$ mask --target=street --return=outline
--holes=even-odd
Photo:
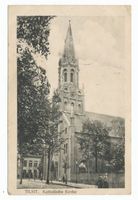
[[[32,179],[28,180],[30,179],[23,179],[23,180],[22,184],[19,184],[19,181],[21,180],[17,180],[17,188],[20,189],[27,189],[25,188],[30,189],[60,189],[69,188],[71,187],[63,184],[59,184],[53,183],[46,184],[45,181],[36,180]]]

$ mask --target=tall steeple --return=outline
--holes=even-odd
[[[70,60],[70,59],[74,60],[75,58],[75,52],[74,48],[73,39],[71,25],[70,20],[69,22],[69,27],[68,28],[66,37],[65,42],[63,56],[63,58]]]
[[[61,106],[64,111],[72,113],[80,113],[82,114],[84,109],[83,108],[83,93],[79,88],[79,68],[78,61],[76,58],[74,46],[73,37],[72,33],[71,24],[69,20],[69,24],[65,40],[64,48],[63,53],[59,61],[59,66],[58,70],[59,76],[59,84],[58,88],[60,93],[61,101]]]
[[[79,71],[78,60],[76,59],[74,46],[71,25],[70,21],[69,20],[69,24],[66,37],[65,40],[64,48],[63,53],[59,61],[59,87],[64,87],[66,85],[73,87],[77,89],[79,86],[78,73]]]

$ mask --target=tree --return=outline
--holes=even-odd
[[[84,122],[83,127],[82,133],[80,134],[78,138],[80,146],[80,148],[82,152],[83,159],[86,159],[88,162],[88,171],[89,169],[89,163],[90,159],[95,158],[95,171],[97,174],[98,170],[98,158],[102,158],[104,155],[104,154],[106,147],[106,142],[108,135],[108,130],[106,126],[99,121],[95,120],[96,121],[92,121],[88,120]]]
[[[61,113],[59,107],[60,100],[59,95],[57,91],[55,91],[50,104],[49,103],[49,108],[47,112],[43,108],[39,114],[39,129],[36,136],[35,141],[36,144],[39,145],[39,149],[43,149],[42,150],[47,156],[47,178],[46,183],[49,184],[49,180],[50,166],[52,158],[54,154],[55,153],[59,151],[61,147],[65,140],[63,139],[58,131],[58,126],[60,122]],[[42,104],[41,104],[43,107],[43,96],[41,98],[42,100]]]
[[[121,118],[117,117],[111,121],[111,126],[109,128],[109,135],[110,135],[107,141],[105,142],[107,143],[104,156],[104,160],[107,161],[108,161],[107,166],[108,166],[108,170],[112,171],[112,170],[116,171],[122,169],[124,169],[124,150],[125,146],[124,142],[125,134],[125,122],[123,118]]]
[[[33,143],[34,143],[34,139],[39,128],[38,118],[40,111],[41,96],[43,95],[45,101],[44,108],[46,112],[49,105],[48,99],[49,89],[50,86],[46,75],[46,71],[37,65],[36,61],[33,56],[38,52],[38,56],[44,55],[46,58],[49,53],[49,45],[48,41],[49,31],[49,26],[50,20],[54,17],[45,16],[47,17],[23,17],[19,16],[21,17],[17,17],[17,102],[18,106],[17,110],[18,114],[18,151],[20,155],[21,167],[21,176],[20,183],[22,183],[22,179],[23,159],[24,155],[28,150],[32,151]]]
[[[111,129],[113,129],[110,131],[114,132],[114,135],[118,138],[117,142],[112,144],[112,158],[110,162],[113,170],[115,171],[124,170],[124,166],[125,158],[124,159],[125,153],[125,120],[122,118],[117,118],[113,120],[112,121],[112,125]]]
[[[125,120],[122,118],[116,117],[118,118],[113,119],[111,122],[111,131],[113,131],[115,136],[117,137],[124,138],[125,136]]]
[[[123,139],[122,141],[115,145],[114,146],[114,150],[113,159],[111,161],[112,167],[114,171],[116,171],[123,170],[124,172],[125,160],[125,144]]]
[[[53,16],[18,16],[17,19],[17,39],[24,42],[31,48],[32,48],[33,52],[38,53],[45,56],[47,59],[47,55],[49,54],[49,44],[48,39],[50,31],[49,24],[50,26],[50,21],[55,17]]]
[[[37,66],[34,60],[29,51],[30,50],[25,50],[25,51],[22,55],[22,56],[17,59],[17,64],[18,86],[17,93],[18,91],[17,99],[18,105],[17,109],[18,113],[18,151],[21,157],[21,167],[22,169],[24,155],[29,151],[31,152],[32,151],[31,147],[32,147],[33,140],[39,127],[38,120],[39,111],[40,105],[40,98],[42,94],[44,95],[45,93],[45,110],[48,109],[47,103],[48,101],[49,87],[49,83],[48,83],[46,74],[44,70]],[[22,175],[21,176],[21,184],[22,182]],[[22,174],[22,170],[21,169],[21,174]]]

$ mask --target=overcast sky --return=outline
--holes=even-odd
[[[50,29],[51,29],[49,38],[51,55],[50,53],[46,62],[43,58],[39,61],[42,67],[44,67],[47,71],[48,78],[51,85],[51,91],[58,86],[58,62],[61,55],[63,51],[65,38],[66,36],[69,20],[71,20],[71,24],[73,35],[76,56],[79,60],[80,73],[79,76],[80,78],[79,83],[81,89],[84,84],[85,94],[85,110],[88,111],[112,115],[117,116],[124,116],[124,80],[125,68],[124,63],[125,57],[124,53],[125,43],[124,39],[125,35],[124,22],[124,17],[109,17],[107,16],[103,17],[93,16],[91,17],[57,17],[51,21]]]

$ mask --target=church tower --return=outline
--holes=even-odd
[[[62,114],[62,123],[60,123],[59,128],[59,133],[62,134],[62,138],[65,138],[65,143],[59,153],[58,164],[58,176],[61,180],[64,173],[68,176],[68,180],[74,180],[75,175],[76,171],[76,164],[78,157],[78,147],[76,137],[76,133],[80,132],[82,129],[82,121],[84,117],[85,114],[84,109],[84,92],[79,87],[79,64],[75,54],[72,31],[70,21],[69,24],[65,41],[63,53],[59,61],[58,75],[59,77],[58,87],[59,93],[61,100],[60,106]]]
[[[69,22],[69,26],[68,28],[64,46],[64,50],[62,56],[59,61],[59,66],[58,70],[59,76],[59,81],[58,86],[61,99],[61,110],[71,114],[71,115],[78,114],[83,114],[84,110],[84,99],[83,90],[80,90],[79,87],[79,65],[78,60],[75,55],[75,51],[74,47],[72,31],[70,21]]]

